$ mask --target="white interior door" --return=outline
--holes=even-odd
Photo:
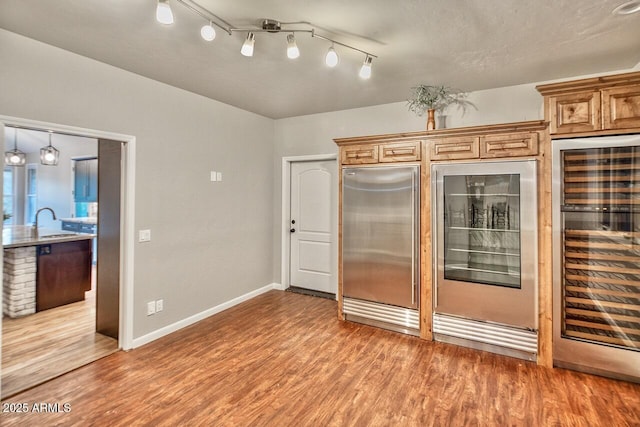
[[[290,202],[290,285],[292,286],[330,293],[336,293],[333,270],[335,266],[333,259],[333,232],[335,219],[333,214],[335,202],[335,193],[337,189],[335,161],[307,161],[291,163]]]

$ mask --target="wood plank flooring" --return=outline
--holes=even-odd
[[[56,377],[119,350],[117,340],[95,333],[95,291],[86,292],[86,300],[47,310],[28,316],[16,319],[5,317],[2,324],[2,383],[1,394],[3,399],[16,393]]]
[[[640,385],[561,369],[548,369],[520,360],[442,343],[435,343],[375,328],[336,320],[336,301],[287,292],[271,291],[184,329],[129,352],[118,352],[4,401],[3,410],[11,403],[25,403],[31,412],[34,403],[69,404],[69,413],[2,413],[3,426],[44,425],[84,426],[89,425],[131,426],[138,425],[163,426],[194,425],[255,426],[453,426],[471,425],[492,426],[640,426]]]

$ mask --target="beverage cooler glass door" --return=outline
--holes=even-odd
[[[537,294],[536,290],[537,244],[536,162],[532,160],[459,164],[434,165],[436,207],[434,221],[434,229],[436,233],[436,281],[435,312],[533,330],[537,329]]]
[[[554,140],[553,162],[554,284],[554,358],[556,365],[575,368],[624,378],[631,377],[640,380],[640,135]]]

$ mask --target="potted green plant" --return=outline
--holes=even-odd
[[[435,129],[435,111],[441,112],[451,105],[456,105],[465,112],[467,106],[476,106],[467,99],[468,94],[443,85],[434,86],[421,84],[412,88],[412,92],[411,96],[407,101],[409,110],[421,117],[426,110],[428,115],[427,126],[427,130],[431,130]]]

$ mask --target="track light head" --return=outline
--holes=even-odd
[[[371,76],[371,69],[372,57],[368,55],[366,55],[365,59],[359,73],[359,76],[363,79],[369,79]]]
[[[296,43],[295,38],[293,34],[289,34],[287,37],[287,55],[289,59],[295,59],[299,57],[300,53]]]
[[[253,55],[255,41],[255,37],[253,33],[249,32],[245,41],[241,49],[241,54],[248,57],[254,56]]]
[[[214,40],[216,36],[216,32],[213,26],[211,20],[208,24],[204,25],[201,29],[201,37],[206,41],[212,41]]]
[[[338,65],[339,61],[339,58],[333,46],[331,46],[328,50],[326,55],[325,58],[325,64],[330,67],[332,68]]]
[[[169,25],[174,23],[174,17],[168,0],[158,0],[156,11],[156,20],[162,24]]]

